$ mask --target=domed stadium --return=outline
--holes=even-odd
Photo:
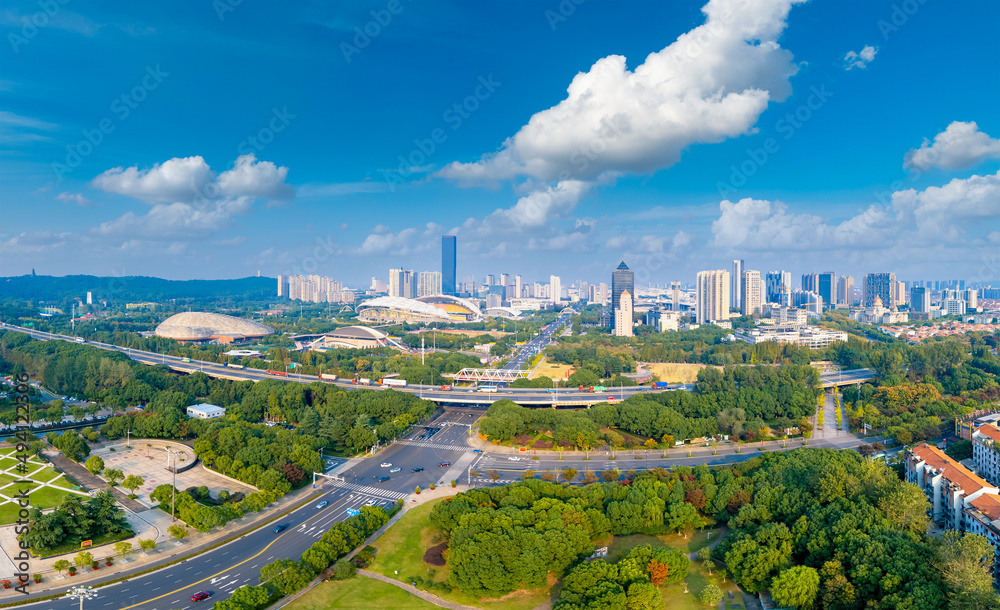
[[[483,317],[481,310],[475,303],[461,298],[445,295],[437,295],[411,299],[391,296],[374,298],[357,305],[356,309],[359,319],[370,322],[397,322],[420,323],[440,322],[444,323],[481,321]]]
[[[201,312],[183,312],[170,317],[157,326],[154,333],[156,336],[173,339],[178,341],[232,343],[273,334],[274,330],[269,327],[251,320],[221,314]]]

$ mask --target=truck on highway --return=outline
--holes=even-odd
[[[334,381],[338,379],[337,375],[329,374],[322,374],[318,377],[323,380],[327,380]]]
[[[496,386],[483,386],[478,389],[479,392],[488,393],[497,393],[498,390]]]
[[[440,385],[440,390],[445,391],[450,391],[452,390],[452,386],[450,385],[442,385],[441,387]]]
[[[191,362],[190,358],[185,357],[185,358],[182,359],[182,362],[186,363],[190,363]]]
[[[372,385],[372,383],[370,379],[366,378],[356,378],[356,383],[360,384],[361,385]]]
[[[86,340],[82,337],[76,337],[74,340],[75,342],[80,343],[84,343],[85,341]]]
[[[666,382],[661,382],[657,381],[659,382],[654,382],[653,387],[658,389],[663,388],[669,388],[670,384]]]
[[[394,378],[384,378],[379,381],[379,385],[401,387],[405,387],[407,384],[406,380],[402,379]]]
[[[265,371],[267,374],[281,376],[288,376],[287,372],[271,370],[269,369]]]

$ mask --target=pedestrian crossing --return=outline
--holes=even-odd
[[[472,451],[463,441],[457,441],[453,444],[436,443],[428,441],[398,440],[397,439],[396,444],[425,447],[435,449],[453,450]]]
[[[396,500],[407,497],[407,493],[398,492],[370,486],[366,486],[348,482],[338,481],[331,481],[326,484],[327,487],[336,487],[343,488],[365,494],[391,500]]]

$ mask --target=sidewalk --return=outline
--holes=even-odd
[[[308,485],[281,498],[262,512],[250,513],[208,533],[201,533],[189,527],[187,537],[181,542],[170,539],[166,529],[172,524],[170,515],[158,509],[144,509],[139,513],[126,510],[126,516],[136,529],[137,536],[126,541],[132,542],[135,553],[125,559],[115,556],[112,544],[85,549],[101,562],[99,570],[81,569],[72,578],[65,573],[60,574],[51,566],[57,559],[68,559],[71,563],[76,553],[45,559],[31,559],[30,574],[39,573],[43,576],[41,584],[30,583],[28,590],[33,594],[73,585],[90,584],[111,579],[123,573],[152,568],[159,564],[174,560],[225,540],[243,535],[315,493],[312,486]],[[13,525],[0,528],[0,543],[9,558],[8,540],[17,546]],[[138,538],[157,540],[157,548],[145,552],[139,551]],[[12,589],[0,590],[0,604],[14,597],[23,599],[23,595]],[[105,566],[103,560],[109,556],[114,557],[114,565],[110,567]],[[11,564],[0,565],[1,573],[9,573]],[[13,576],[1,576],[9,579],[13,582]]]

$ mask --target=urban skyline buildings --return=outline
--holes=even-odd
[[[711,270],[698,272],[696,278],[696,323],[703,324],[720,320],[727,320],[729,316],[730,294],[730,273],[725,270]]]
[[[742,315],[750,315],[762,313],[765,293],[764,283],[758,270],[744,270],[741,282],[741,289],[743,293],[740,297]]]
[[[457,294],[456,276],[457,264],[457,240],[456,236],[446,235],[442,237],[442,288],[443,294],[454,296]]]
[[[730,292],[730,307],[734,309],[740,309],[742,305],[743,283],[743,272],[745,268],[745,261],[742,259],[734,259],[732,262],[732,268]]]
[[[612,292],[611,305],[612,311],[617,312],[621,306],[621,298],[624,293],[628,292],[630,296],[630,304],[632,299],[631,295],[635,294],[634,279],[634,272],[630,270],[623,260],[612,274]],[[615,323],[617,328],[619,317],[615,314]],[[631,330],[631,322],[629,326]]]
[[[630,290],[624,290],[619,296],[619,304],[614,310],[614,326],[611,333],[616,336],[633,336],[633,300]]]

